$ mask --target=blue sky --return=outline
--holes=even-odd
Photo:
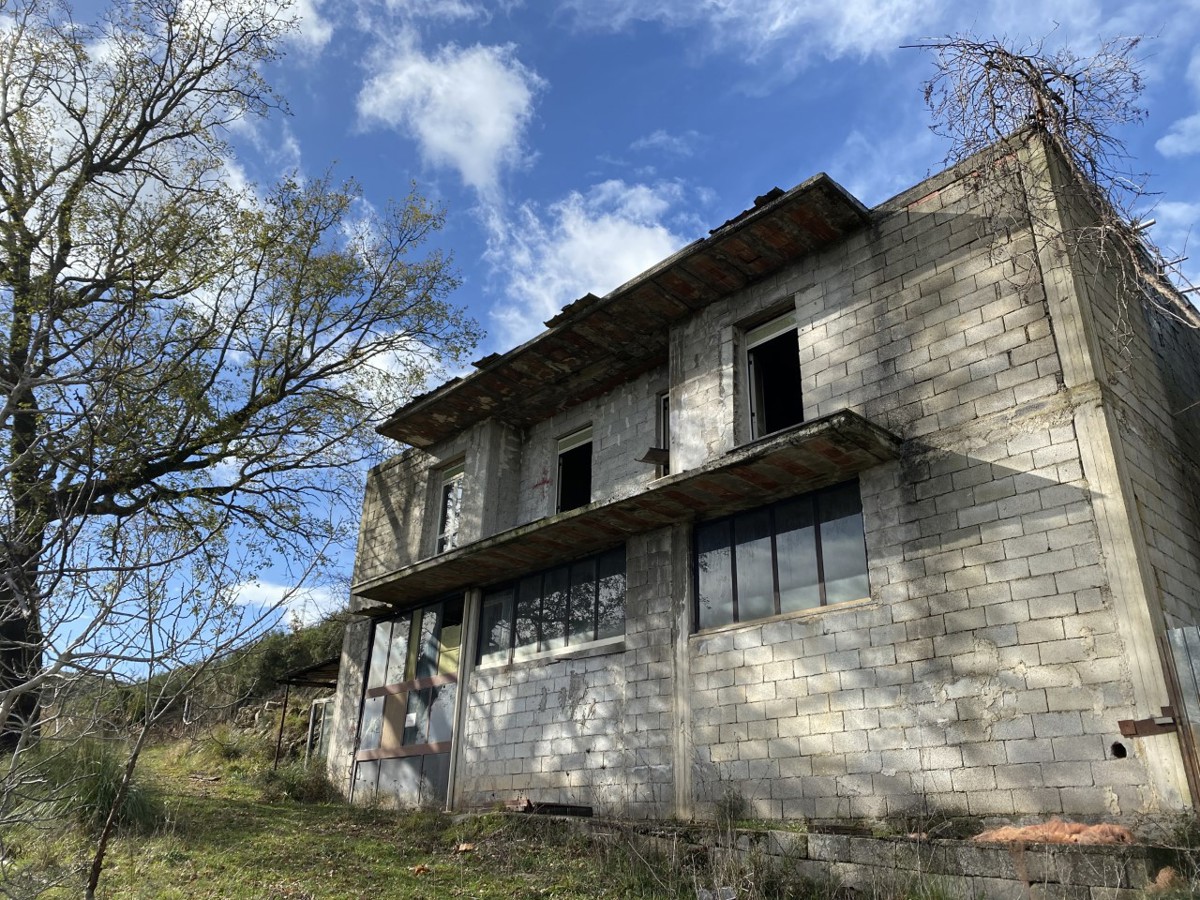
[[[931,131],[920,88],[933,69],[929,55],[899,45],[967,30],[1020,43],[1039,37],[1090,54],[1105,37],[1141,34],[1147,122],[1120,133],[1157,196],[1155,240],[1180,251],[1200,219],[1200,0],[1065,0],[1054,5],[1029,2],[954,3],[949,0],[467,0],[301,0],[299,29],[267,76],[289,105],[291,114],[248,123],[234,135],[238,176],[264,185],[293,170],[311,178],[328,170],[360,180],[368,202],[379,205],[414,188],[445,208],[448,222],[439,244],[452,252],[464,283],[456,295],[489,332],[478,355],[507,349],[535,334],[560,307],[589,291],[601,295],[743,209],[773,186],[788,188],[822,170],[871,206],[939,169],[948,148]]]

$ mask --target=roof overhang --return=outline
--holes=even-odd
[[[293,670],[278,679],[277,683],[286,685],[322,688],[336,688],[338,679],[340,664],[340,657],[335,656],[311,665]]]
[[[759,198],[753,207],[602,298],[590,294],[568,306],[546,323],[548,330],[504,355],[494,354],[476,362],[477,371],[462,379],[455,379],[409,403],[378,427],[379,433],[424,449],[491,416],[521,427],[545,420],[568,406],[587,400],[666,362],[670,325],[689,317],[716,300],[748,286],[855,233],[871,219],[864,205],[823,173],[788,191],[777,189]]]
[[[625,497],[603,501],[523,525],[352,586],[353,594],[385,605],[360,609],[363,614],[387,614],[394,608],[446,594],[505,581],[615,546],[633,535],[671,525],[715,517],[758,506],[783,497],[840,482],[899,455],[902,439],[852,412],[843,410],[741,447],[701,467],[659,479],[644,491]]]

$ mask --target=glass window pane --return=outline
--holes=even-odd
[[[568,643],[572,645],[595,640],[596,559],[592,558],[570,565],[570,602],[569,635]]]
[[[600,557],[598,565],[597,630],[596,638],[600,639],[625,634],[625,616],[626,566],[625,549],[622,547],[606,553]]]
[[[373,750],[379,748],[381,734],[384,697],[374,697],[364,699],[360,725],[358,750]]]
[[[737,586],[738,621],[747,621],[774,615],[774,577],[772,563],[770,509],[764,508],[736,516],[733,521]]]
[[[408,641],[411,625],[411,615],[392,621],[392,629],[387,658],[387,674],[384,684],[395,684],[405,681],[409,677],[405,672],[408,655]]]
[[[441,648],[438,669],[439,674],[457,674],[459,667],[463,612],[462,601],[447,601],[443,608],[443,620],[440,638]]]
[[[830,604],[869,596],[862,512],[857,482],[850,482],[819,496],[821,550],[824,573],[826,602]]]
[[[457,547],[462,501],[462,490],[463,480],[460,468],[456,474],[447,476],[447,480],[443,483],[440,523],[436,552],[440,553]]]
[[[356,804],[369,804],[375,801],[376,784],[379,771],[379,762],[374,760],[358,762],[355,767],[355,777],[353,791],[353,797]]]
[[[441,619],[442,607],[440,603],[424,608],[421,613],[420,640],[417,660],[413,678],[423,678],[432,676],[438,673],[438,660],[440,649],[439,637],[441,628]]]
[[[382,732],[378,745],[379,749],[392,749],[400,746],[402,742],[407,699],[404,693],[387,695],[384,699]]]
[[[536,650],[539,637],[538,632],[541,604],[541,574],[523,578],[518,586],[516,613],[516,630],[515,647],[519,649],[524,647],[531,648],[531,652]]]
[[[368,673],[367,687],[372,688],[384,685],[386,681],[389,647],[393,624],[390,620],[376,623]]]
[[[440,807],[445,805],[447,795],[449,768],[449,753],[440,753],[416,757],[421,760],[422,766],[420,804],[426,807],[433,806]]]
[[[431,697],[428,714],[428,743],[434,743],[450,741],[453,730],[453,719],[457,684],[445,684],[431,689]]]
[[[815,524],[811,497],[806,496],[780,504],[775,508],[776,548],[781,612],[789,612],[816,607],[821,603],[815,539]]]
[[[380,760],[379,765],[378,788],[378,801],[385,806],[413,807],[420,803],[420,775],[422,758],[417,756]]]
[[[511,588],[485,595],[482,603],[479,642],[479,662],[485,664],[507,662],[512,636],[512,608],[513,592]]]
[[[431,694],[431,687],[418,691],[408,691],[407,713],[404,720],[403,743],[406,746],[426,743],[428,730],[428,710]]]
[[[731,565],[730,524],[727,520],[697,526],[695,531],[697,578],[697,623],[699,628],[706,628],[730,623],[734,621],[733,587]]]
[[[569,596],[569,569],[565,566],[545,572],[544,579],[541,612],[541,642],[539,647],[543,650],[556,649],[566,645],[566,624],[568,616]]]

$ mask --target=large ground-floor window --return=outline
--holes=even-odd
[[[625,627],[626,549],[622,546],[605,553],[525,576],[517,582],[488,590],[483,597],[480,622],[478,660],[480,664],[491,665],[623,635]]]
[[[395,618],[376,622],[358,731],[354,793],[357,803],[379,798],[407,805],[439,805],[445,803],[461,647],[463,604],[458,597],[408,611]]]
[[[756,619],[869,596],[861,500],[857,480],[695,526],[694,536],[696,626],[701,629]]]

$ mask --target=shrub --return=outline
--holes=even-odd
[[[307,768],[298,763],[290,763],[275,769],[264,769],[257,778],[264,802],[273,802],[288,799],[303,803],[326,803],[341,800],[340,795],[328,777],[322,765],[315,764]]]
[[[85,829],[96,831],[103,827],[117,799],[126,766],[125,744],[85,738],[69,746],[53,748],[44,754],[37,767],[44,778],[45,796],[44,801],[52,806],[61,818],[73,821]],[[120,828],[140,832],[152,831],[166,819],[165,807],[157,793],[138,779],[136,775],[129,785],[115,821]]]

